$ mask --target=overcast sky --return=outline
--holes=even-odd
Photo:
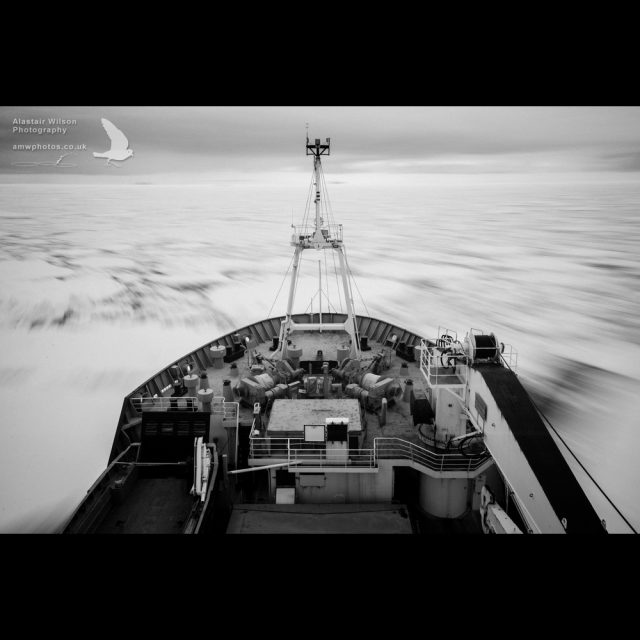
[[[309,162],[304,153],[305,124],[309,122],[309,136],[332,139],[331,172],[424,173],[523,173],[599,171],[640,172],[640,107],[285,107],[0,107],[0,173],[3,183],[24,175],[47,180],[62,176],[131,177],[136,179],[173,176],[178,180],[195,179],[227,172],[286,171],[309,171]],[[110,145],[99,120],[106,117],[125,133],[135,154],[118,168],[106,167],[106,161],[94,158],[92,152],[104,152]],[[88,148],[62,160],[75,167],[53,167],[36,164],[56,161],[63,151],[51,150],[25,151],[12,149],[17,144],[86,144]],[[67,127],[66,133],[26,133],[12,130],[14,126]],[[15,125],[14,119],[46,119],[44,125]],[[48,118],[76,119],[77,125],[49,124]]]

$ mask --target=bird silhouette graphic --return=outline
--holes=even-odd
[[[114,161],[124,161],[133,156],[133,151],[128,148],[129,143],[124,133],[117,128],[114,124],[105,118],[101,118],[102,125],[110,139],[111,145],[110,149],[102,153],[92,153],[95,158],[107,158],[107,165],[119,167]]]

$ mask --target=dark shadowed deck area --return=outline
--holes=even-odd
[[[190,479],[183,477],[163,477],[159,478],[138,478],[127,499],[123,504],[114,507],[108,514],[98,529],[96,533],[181,533],[193,503],[193,498],[189,495]]]
[[[237,504],[234,508],[226,533],[275,534],[409,534],[413,532],[406,507],[394,504],[296,504],[292,505],[274,504]]]

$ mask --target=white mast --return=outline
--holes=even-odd
[[[343,246],[341,225],[332,229],[321,217],[321,155],[330,155],[330,137],[326,141],[323,145],[318,138],[311,144],[307,133],[306,144],[306,155],[314,155],[315,214],[314,229],[305,226],[294,229],[291,243],[295,248],[286,317],[281,326],[279,348],[282,352],[282,358],[286,357],[288,335],[295,330],[343,330],[349,334],[351,343],[350,357],[360,357],[360,342],[349,279],[347,262]],[[317,250],[331,249],[338,253],[347,318],[344,323],[322,323],[322,295],[321,266],[319,278],[319,306],[320,310],[319,323],[304,323],[294,322],[292,318],[301,254],[303,250],[313,248]]]
[[[315,201],[315,223],[316,235],[321,226],[320,219],[320,180],[319,176],[320,164],[320,158],[319,154],[314,156],[314,167],[315,183],[316,193],[314,203]]]
[[[321,264],[321,260],[318,260],[318,264],[319,286],[318,292],[319,300],[319,314],[320,332],[322,332],[322,283]]]

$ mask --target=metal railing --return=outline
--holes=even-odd
[[[474,471],[490,457],[488,453],[472,456],[467,456],[461,453],[436,453],[412,443],[399,438],[385,437],[374,438],[374,452],[376,460],[383,459],[407,459],[435,471]]]
[[[454,387],[462,387],[466,384],[467,378],[467,369],[466,365],[457,364],[455,360],[442,353],[443,347],[439,347],[434,344],[437,341],[421,339],[420,348],[420,369],[427,383],[430,387],[439,386],[451,386],[455,393],[462,394]]]
[[[256,437],[250,436],[250,447],[249,458],[269,458],[288,459],[290,449],[297,447],[304,442],[304,438],[264,437]]]
[[[452,391],[461,395],[455,387],[466,385],[468,369],[466,364],[457,364],[455,359],[442,352],[449,344],[453,344],[453,340],[449,343],[443,340],[451,336],[448,332],[437,339],[428,340],[422,339],[419,348],[420,354],[419,363],[421,372],[430,387],[446,385],[453,386]],[[499,357],[503,363],[516,373],[518,365],[518,353],[511,344],[499,343],[498,348]]]
[[[325,444],[305,442],[303,438],[288,438],[250,437],[250,452],[249,457],[254,459],[263,458],[286,460],[290,463],[295,463],[299,466],[308,466],[319,467],[354,466],[372,468],[376,466],[374,453],[374,449],[327,448]]]
[[[214,398],[213,401],[211,410],[214,415],[222,414],[223,419],[239,419],[239,402],[228,402],[221,397],[219,398]]]
[[[341,448],[305,449],[291,448],[289,452],[288,462],[295,462],[298,466],[329,467],[333,468],[338,467],[356,467],[372,469],[377,466],[375,458],[374,449],[353,449]]]
[[[311,244],[313,236],[315,233],[315,225],[299,225],[293,227],[291,239],[291,244],[297,244],[301,243],[306,246]],[[343,228],[342,224],[335,225],[331,224],[325,227],[322,231],[322,235],[330,242],[332,241],[343,242]]]
[[[198,399],[192,396],[181,396],[179,397],[157,397],[135,398],[130,399],[131,405],[136,413],[140,414],[144,411],[196,411],[201,410],[201,404]],[[217,414],[222,413],[224,419],[229,419],[238,418],[239,414],[239,403],[235,402],[228,402],[221,398],[214,398],[212,404],[212,413]],[[216,400],[223,400],[217,403]]]
[[[510,344],[506,344],[502,343],[504,344],[504,348],[501,352],[500,356],[505,365],[509,368],[515,373],[517,372],[518,362],[518,352]]]
[[[296,463],[296,467],[306,466],[321,467],[348,467],[377,468],[379,460],[408,460],[434,471],[445,472],[449,471],[466,472],[474,471],[491,457],[488,453],[469,456],[457,452],[437,453],[400,438],[384,437],[375,438],[373,449],[328,448],[318,443],[305,443],[304,438],[284,438],[250,437],[250,459],[270,459],[285,460],[290,463]]]
[[[199,405],[197,398],[190,396],[183,396],[179,397],[157,397],[131,398],[130,402],[135,412],[139,414],[145,411],[167,411],[171,410],[186,411],[198,411]]]

